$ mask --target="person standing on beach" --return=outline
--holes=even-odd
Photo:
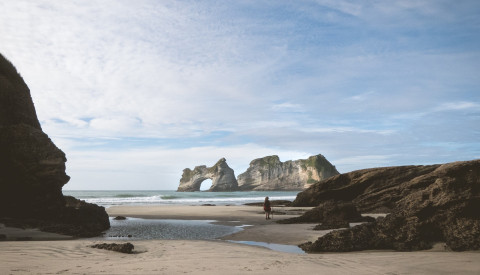
[[[266,218],[266,219],[270,219],[271,207],[269,199],[269,197],[266,197],[265,200],[263,207],[265,212]]]

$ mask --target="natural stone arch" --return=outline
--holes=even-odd
[[[221,158],[215,165],[211,167],[206,167],[205,165],[197,166],[192,170],[188,168],[184,169],[180,183],[177,191],[181,192],[185,192],[200,191],[201,183],[207,179],[212,179],[212,185],[208,191],[238,191],[238,184],[234,172],[227,164],[225,158]]]
[[[199,189],[194,191],[200,191],[202,183],[207,180],[212,180],[212,187],[213,185],[213,176],[209,175],[208,175],[204,177],[195,178],[193,179],[192,188],[194,189]],[[201,166],[204,167],[206,168],[206,166]]]
[[[213,181],[209,178],[204,178],[206,179],[203,179],[200,183],[199,187],[200,191],[208,191],[211,187],[213,185]]]

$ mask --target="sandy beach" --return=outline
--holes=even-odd
[[[283,207],[274,210],[288,214],[282,215],[275,215],[273,220],[266,220],[260,208],[251,206],[119,206],[106,209],[110,216],[119,216],[166,219],[213,220],[225,225],[249,225],[242,231],[218,240],[150,240],[130,241],[135,245],[134,254],[127,254],[91,248],[90,245],[103,242],[115,242],[120,243],[124,241],[72,240],[65,240],[65,236],[44,233],[42,241],[42,231],[15,229],[0,227],[0,234],[7,235],[7,240],[0,242],[0,274],[235,274],[374,274],[477,274],[480,270],[480,252],[446,252],[440,244],[430,251],[412,252],[370,251],[343,253],[297,254],[275,251],[262,247],[229,242],[224,240],[254,241],[295,245],[308,240],[312,241],[325,232],[311,230],[314,224],[286,225],[275,224],[274,220],[296,215],[303,209]],[[15,241],[15,236],[28,237],[39,241]]]

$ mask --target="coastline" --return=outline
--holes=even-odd
[[[243,231],[223,237],[219,240],[135,240],[130,242],[135,245],[134,254],[125,254],[88,247],[94,243],[110,242],[125,243],[125,240],[115,241],[93,240],[86,239],[49,241],[0,241],[1,274],[86,274],[177,274],[182,273],[205,274],[290,274],[294,273],[327,274],[378,274],[393,273],[450,274],[454,273],[475,274],[480,270],[480,252],[453,252],[443,251],[441,245],[430,251],[406,252],[380,251],[368,251],[343,253],[297,254],[275,251],[262,247],[229,242],[224,240],[238,240],[266,242],[295,245],[307,240],[316,239],[321,232],[311,230],[312,224],[300,224],[288,225],[275,223],[276,220],[294,216],[303,208],[279,207],[273,210],[289,213],[288,215],[274,215],[274,220],[265,220],[263,212],[260,207],[250,206],[117,206],[106,209],[110,216],[121,216],[154,219],[215,220],[220,224],[229,225],[249,225]]]
[[[257,206],[177,206],[112,206],[106,210],[110,217],[121,216],[149,219],[168,219],[191,220],[215,220],[211,223],[232,226],[244,226],[242,231],[229,235],[221,237],[220,240],[248,241],[272,243],[290,245],[297,245],[304,242],[313,241],[327,232],[325,231],[315,231],[311,230],[316,224],[276,224],[276,220],[294,217],[312,208],[310,207],[274,207],[274,212],[287,213],[280,215],[275,213],[273,219],[269,220],[265,220],[265,216],[262,208]]]

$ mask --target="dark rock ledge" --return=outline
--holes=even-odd
[[[391,209],[391,213],[385,217],[347,229],[333,231],[313,242],[305,243],[299,246],[307,252],[333,252],[375,249],[391,249],[401,251],[408,251],[430,249],[435,242],[443,242],[452,251],[476,250],[480,249],[480,159],[471,161],[455,162],[441,165],[392,167],[361,170],[337,176],[317,183],[305,191],[299,194],[293,204],[297,206],[313,204],[320,200],[328,200],[336,204],[341,205],[348,201],[364,213],[380,209]],[[325,220],[325,205],[321,205],[299,218],[295,222],[312,220],[312,216],[320,217]]]
[[[329,200],[312,209],[301,216],[283,220],[277,221],[277,223],[285,224],[302,223],[321,223],[314,228],[314,230],[324,230],[340,228],[349,228],[349,223],[362,222],[371,222],[376,219],[369,217],[363,217],[352,203],[346,202],[336,202],[332,200]]]

